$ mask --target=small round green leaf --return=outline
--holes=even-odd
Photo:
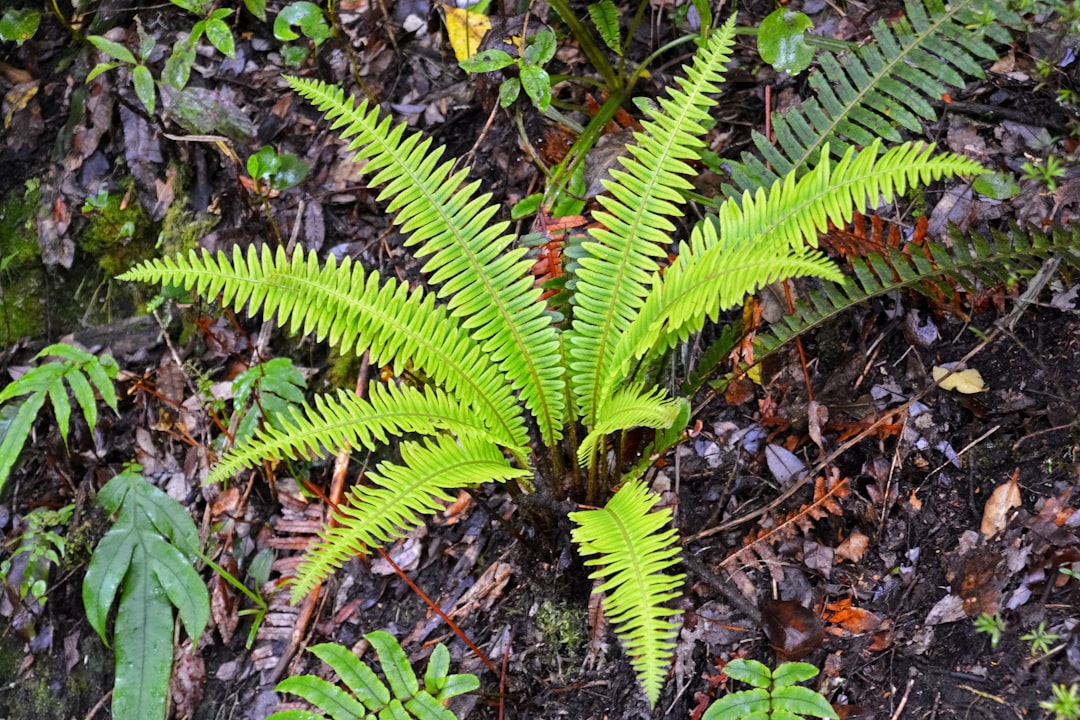
[[[521,68],[521,84],[525,91],[540,111],[544,111],[551,105],[551,84],[549,75],[543,68],[537,65],[526,65]]]
[[[509,78],[500,84],[499,93],[499,99],[500,107],[505,108],[509,107],[519,96],[521,88],[521,83],[518,78]]]
[[[1006,200],[1016,196],[1020,191],[1020,187],[1013,176],[1007,173],[999,172],[995,173],[988,173],[978,176],[973,183],[973,189],[978,193],[988,198],[996,200]]]
[[[543,29],[530,38],[526,47],[523,53],[523,59],[528,63],[540,66],[544,65],[552,59],[556,51],[556,41],[554,33],[548,29]]]
[[[781,8],[770,14],[762,21],[758,31],[758,50],[763,60],[771,65],[777,70],[793,75],[803,71],[812,63],[814,55],[814,48],[807,44],[804,36],[806,30],[813,27],[813,23],[806,14]]]

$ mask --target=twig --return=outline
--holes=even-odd
[[[895,711],[889,720],[899,720],[902,713],[905,708],[915,681],[915,678],[911,677],[908,681],[903,695]]]

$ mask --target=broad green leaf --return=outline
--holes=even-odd
[[[620,31],[618,19],[619,15],[617,8],[612,0],[601,0],[600,2],[589,4],[587,8],[590,17],[606,45],[618,55],[622,55]]]
[[[463,70],[470,73],[489,72],[507,67],[515,63],[515,59],[506,52],[497,48],[490,48],[459,62]]]
[[[102,63],[98,63],[88,74],[85,82],[88,84],[97,77],[103,73],[116,68],[120,66],[120,64],[116,62],[104,62]]]
[[[438,696],[439,701],[445,701],[453,697],[477,690],[479,687],[479,679],[474,674],[454,674],[447,677],[444,685]]]
[[[799,717],[809,716],[836,720],[838,715],[826,698],[819,693],[807,687],[794,685],[773,688],[772,701],[775,718],[777,711],[784,711]]]
[[[168,85],[178,90],[182,90],[186,85],[190,76],[190,72],[196,57],[196,45],[190,38],[186,40],[179,40],[174,44],[172,52],[166,62],[162,74],[162,81]]]
[[[450,655],[445,645],[438,644],[430,657],[424,675],[424,684],[426,692],[437,696],[445,685],[449,671],[450,661]]]
[[[419,683],[404,651],[393,636],[383,631],[375,631],[364,636],[374,647],[379,658],[383,672],[389,682],[393,695],[397,698],[412,698],[419,690]]]
[[[152,52],[156,45],[156,38],[151,34],[146,32],[138,15],[136,17],[136,26],[139,39],[139,49],[138,54],[140,63],[144,64]]]
[[[0,488],[1,490],[29,435],[33,422],[45,399],[45,395],[39,393],[33,395],[19,405],[18,409],[13,418],[6,421],[0,420],[0,432],[2,432],[2,441],[0,441]]]
[[[205,33],[207,38],[216,49],[231,59],[235,59],[235,46],[234,37],[230,28],[223,20],[217,19],[213,19],[207,22]]]
[[[112,702],[112,717],[145,720],[164,720],[173,651],[173,614],[165,592],[153,578],[151,562],[140,545],[136,545],[131,556],[131,563],[124,578],[124,586],[116,619],[114,642],[116,658],[116,673]]]
[[[760,661],[737,658],[725,664],[723,669],[725,674],[732,678],[746,683],[758,688],[768,688],[772,682],[772,674],[770,669]]]
[[[761,688],[731,693],[719,699],[711,705],[702,717],[702,720],[744,720],[760,718],[766,720],[770,718],[770,696],[768,690]]]
[[[544,112],[551,105],[551,84],[549,75],[542,67],[535,65],[526,65],[521,68],[520,77],[521,85],[539,110]]]
[[[814,56],[814,48],[805,42],[805,32],[814,26],[807,14],[781,8],[769,14],[762,22],[758,31],[758,49],[762,59],[775,69],[793,75],[803,71],[812,63]]]
[[[456,720],[456,716],[450,711],[444,707],[433,697],[426,692],[422,691],[419,694],[404,703],[407,710],[418,720]]]
[[[328,25],[320,7],[313,3],[306,0],[290,3],[276,17],[273,28],[274,35],[278,40],[289,41],[297,39],[301,36],[292,30],[292,26],[299,26],[304,36],[314,41],[317,46],[332,35],[332,30]]]
[[[991,199],[1000,200],[1006,200],[1016,196],[1020,191],[1020,187],[1013,176],[1008,173],[998,172],[994,173],[988,173],[978,176],[973,183],[973,189],[978,193]]]
[[[149,533],[142,533],[141,540],[148,561],[152,563],[154,577],[165,591],[170,602],[179,610],[180,616],[188,635],[196,641],[208,622],[210,613],[209,600],[205,584],[188,559],[174,546],[166,542],[159,536]]]
[[[517,220],[534,215],[539,209],[543,201],[543,193],[536,193],[525,198],[515,204],[511,209],[511,219]]]
[[[335,720],[351,720],[368,717],[364,706],[342,689],[327,681],[313,675],[305,675],[286,678],[276,685],[275,691],[283,693],[287,692],[303,698],[328,714]],[[281,720],[288,716],[278,713],[270,716],[269,720]],[[323,716],[315,715],[311,717],[321,718]]]
[[[132,72],[135,91],[140,101],[149,114],[153,115],[155,108],[155,86],[153,78],[149,69],[144,65],[140,64],[135,66]]]
[[[13,42],[20,46],[35,35],[40,23],[40,12],[26,8],[22,9],[8,8],[0,17],[0,41]]]
[[[541,66],[547,63],[553,58],[556,51],[556,41],[554,33],[548,29],[544,29],[537,32],[534,36],[530,38],[523,52],[523,58],[526,63]]]
[[[113,527],[98,543],[84,578],[82,590],[84,606],[90,625],[107,645],[106,625],[107,617],[121,583],[130,565],[132,554],[138,540],[136,532],[130,528]]]
[[[808,680],[818,675],[818,669],[810,663],[800,662],[785,662],[778,667],[772,673],[772,681],[774,686],[778,687],[795,685],[796,683]]]
[[[199,15],[203,15],[210,4],[210,2],[200,2],[197,0],[170,0],[177,6],[192,13]]]
[[[48,395],[51,402],[56,420],[60,428],[63,441],[66,447],[71,410],[66,387],[62,378],[57,378],[48,389]]]
[[[125,46],[98,35],[91,35],[86,37],[98,50],[111,57],[124,63],[133,65],[137,62],[134,56]]]
[[[369,710],[376,711],[387,704],[391,697],[389,691],[372,670],[349,650],[335,643],[325,643],[308,649],[334,670],[342,681]]]
[[[265,23],[267,19],[266,12],[266,0],[244,0],[244,4],[248,11],[251,13],[261,21]]]

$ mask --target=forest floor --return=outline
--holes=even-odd
[[[234,569],[269,550],[274,560],[263,591],[272,607],[249,645],[250,602],[206,569],[214,618],[191,660],[190,644],[179,648],[172,702],[174,717],[259,720],[294,699],[273,692],[281,677],[320,669],[305,647],[329,640],[365,652],[364,634],[381,628],[395,635],[414,660],[440,641],[450,646],[456,671],[478,673],[482,688],[452,706],[461,718],[616,720],[699,717],[709,702],[734,686],[720,671],[729,658],[802,659],[821,669],[816,686],[844,718],[1052,718],[1039,704],[1080,681],[1080,581],[1058,571],[1080,568],[1080,315],[1076,274],[1055,274],[1028,304],[1018,301],[1026,282],[984,288],[946,304],[914,293],[889,295],[846,313],[804,338],[768,361],[756,383],[745,379],[695,397],[695,432],[649,476],[674,515],[688,561],[675,663],[656,708],[650,708],[618,643],[590,603],[591,582],[571,548],[566,518],[526,522],[500,487],[467,493],[423,529],[386,548],[390,557],[501,669],[488,670],[381,557],[349,561],[311,606],[289,606],[281,584],[328,513],[312,489],[327,488],[334,462],[317,463],[303,483],[280,471],[272,484],[256,473],[228,487],[202,485],[230,418],[232,380],[258,358],[290,356],[314,389],[361,384],[383,371],[326,354],[317,344],[208,304],[162,304],[153,316],[140,311],[155,292],[111,279],[133,262],[195,242],[210,250],[285,241],[414,280],[420,269],[328,124],[282,85],[283,71],[363,83],[362,92],[461,159],[506,208],[545,186],[536,159],[551,167],[564,155],[573,135],[520,100],[520,113],[496,109],[496,85],[469,79],[457,65],[438,9],[421,0],[337,2],[339,30],[296,70],[287,70],[270,26],[239,10],[234,21],[236,59],[227,59],[203,41],[189,81],[200,99],[191,118],[175,97],[148,115],[123,69],[84,80],[95,61],[47,11],[33,40],[0,44],[5,129],[0,136],[0,273],[4,295],[0,387],[27,370],[41,346],[64,339],[113,354],[120,366],[120,411],[90,432],[76,415],[66,449],[54,420],[43,414],[0,503],[0,560],[11,557],[30,510],[77,505],[82,525],[56,530],[68,538],[68,556],[49,575],[47,603],[26,605],[11,578],[0,595],[0,718],[107,718],[113,656],[84,618],[82,584],[91,540],[108,526],[88,513],[88,497],[126,463],[137,459],[147,477],[189,509],[209,548],[230,543]],[[1035,17],[983,79],[972,79],[924,137],[1018,177],[1019,193],[991,202],[964,184],[933,186],[921,208],[931,239],[944,240],[948,221],[974,233],[1009,226],[1068,228],[1080,206],[1076,105],[1058,103],[1062,89],[1077,93],[1078,38]],[[750,129],[764,130],[767,98],[779,110],[810,94],[805,73],[789,78],[757,60],[753,37],[741,37],[707,142],[722,159],[750,149]],[[135,21],[158,42],[146,61],[157,77],[172,42],[194,17],[168,2],[144,9],[123,0],[103,3],[83,20],[130,48],[139,47]],[[825,36],[861,44],[876,21],[901,17],[900,3],[794,2]],[[253,194],[245,160],[265,145],[311,166],[302,182],[263,199]],[[651,3],[627,55],[639,59],[687,31],[686,16],[667,2]],[[573,41],[561,36],[553,67],[570,78],[555,88],[560,98],[585,108],[589,65]],[[986,387],[970,395],[933,387],[933,369],[966,358]],[[685,46],[668,51],[636,89],[641,96],[658,96],[688,56]],[[1022,164],[1049,154],[1065,159],[1056,194],[1022,173]],[[588,186],[623,146],[628,130],[616,128],[592,156]],[[774,5],[754,0],[739,4],[740,25],[754,26]],[[891,208],[884,219],[905,230],[915,224],[911,206]],[[1000,619],[1000,639],[977,629],[978,617]],[[348,472],[353,479],[375,460],[358,454]],[[766,316],[784,297],[762,292]],[[515,19],[493,20],[511,36]],[[620,2],[625,25],[636,8]]]

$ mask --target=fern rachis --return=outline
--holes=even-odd
[[[354,491],[294,579],[294,599],[366,546],[395,539],[437,510],[448,488],[535,476],[534,455],[560,452],[560,438],[582,438],[573,453],[606,490],[620,478],[599,476],[605,437],[639,425],[664,430],[688,413],[688,404],[630,378],[635,361],[671,344],[766,282],[803,275],[837,277],[837,270],[811,247],[826,218],[838,222],[873,199],[934,178],[975,171],[974,163],[909,145],[877,157],[876,146],[859,157],[850,152],[833,166],[826,153],[819,168],[800,179],[793,174],[698,226],[673,265],[661,275],[657,259],[664,255],[689,170],[684,161],[699,152],[701,124],[722,76],[734,31],[734,17],[701,46],[684,80],[653,114],[623,170],[615,172],[599,219],[606,225],[586,242],[571,294],[572,321],[565,330],[551,321],[522,249],[513,249],[504,222],[491,222],[495,211],[464,171],[453,172],[440,151],[369,106],[317,81],[290,80],[291,86],[321,109],[367,164],[390,207],[437,290],[409,289],[349,262],[319,264],[314,256],[265,251],[148,262],[123,276],[130,279],[183,285],[230,305],[273,316],[293,332],[312,332],[343,350],[370,351],[375,362],[400,368],[410,362],[431,379],[432,388],[373,386],[366,401],[342,393],[322,396],[276,429],[268,426],[214,469],[214,480],[262,460],[306,456],[347,443],[371,448],[403,433],[422,438],[402,443],[400,463],[383,462],[368,478],[374,486]],[[613,619],[651,703],[656,702],[672,652],[675,621],[665,603],[676,595],[682,578],[666,573],[677,561],[677,544],[666,513],[650,511],[656,497],[633,475],[604,508],[574,512],[574,538],[603,576]],[[537,437],[528,438],[528,412],[537,423]]]

